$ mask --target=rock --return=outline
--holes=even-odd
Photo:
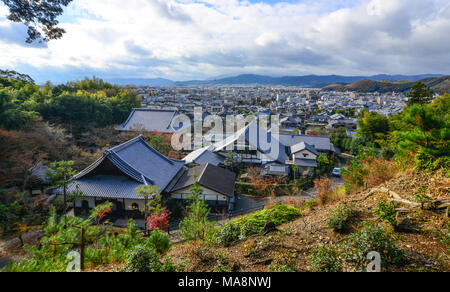
[[[266,235],[272,232],[277,231],[276,225],[274,224],[275,223],[274,222],[270,221],[270,220],[266,222],[265,225],[262,230],[263,234]]]

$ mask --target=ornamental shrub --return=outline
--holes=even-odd
[[[167,252],[170,248],[170,240],[168,236],[162,231],[158,229],[152,232],[146,243],[146,245],[156,250],[159,254],[163,254]]]
[[[126,272],[174,272],[177,270],[175,265],[173,265],[170,261],[163,263],[159,260],[158,254],[156,250],[145,245],[141,245],[134,248],[128,256],[126,260],[126,266],[124,270]]]

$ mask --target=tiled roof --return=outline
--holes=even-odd
[[[168,158],[163,155],[146,143],[141,135],[122,144],[105,151],[102,157],[73,178],[77,181],[84,181],[92,177],[91,173],[101,165],[103,161],[108,160],[124,173],[124,175],[135,181],[140,185],[145,184],[159,186],[160,192],[164,191],[173,178],[181,171],[185,163],[184,161],[176,160]]]
[[[136,188],[143,184],[124,176],[114,176],[98,175],[93,177],[80,179],[70,185],[67,192],[82,191],[83,196],[90,197],[104,198],[131,199],[136,199],[143,198],[137,196]],[[61,193],[60,189],[57,193]]]
[[[325,136],[300,135],[282,134],[280,134],[279,137],[281,143],[289,147],[300,143],[303,142],[307,143],[311,145],[316,149],[320,151],[331,151],[333,150],[331,146],[330,138]]]
[[[48,183],[47,175],[47,171],[51,171],[46,165],[41,163],[37,163],[35,166],[30,169],[29,170],[29,181],[30,183],[39,184],[44,184]]]
[[[200,165],[209,163],[216,166],[220,164],[224,164],[224,162],[225,158],[218,154],[210,150],[215,148],[214,147],[208,146],[194,151],[187,155],[183,160],[187,163],[195,163]]]
[[[300,144],[296,144],[292,146],[291,147],[291,153],[294,154],[305,149],[311,152],[316,155],[319,155],[318,151],[312,146],[307,143],[303,142],[298,143]]]
[[[256,122],[251,122],[250,124],[232,134],[225,139],[214,144],[214,151],[216,152],[224,150],[230,145],[235,144],[233,145],[239,144],[242,140],[246,145],[256,149],[260,152],[270,157],[275,161],[283,163],[287,160],[286,150],[284,146],[276,139],[274,135],[262,128],[258,126]],[[278,146],[278,152],[274,154],[271,153],[271,145]]]
[[[128,118],[124,123],[118,126],[118,130],[123,131],[131,131],[136,128],[140,128],[141,127],[148,131],[157,131],[161,133],[172,133],[178,131],[183,128],[190,125],[184,125],[176,122],[175,117],[181,114],[177,111],[173,110],[164,110],[142,109],[133,109]]]
[[[175,186],[171,189],[171,193],[172,192],[184,189],[193,185],[194,183],[194,177],[197,182],[202,186],[232,198],[234,195],[235,183],[235,179],[236,175],[235,173],[214,165],[210,164],[205,164],[192,168],[182,176]]]

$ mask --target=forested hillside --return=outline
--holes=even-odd
[[[112,85],[96,78],[73,82],[63,85],[53,86],[49,82],[42,86],[35,85],[33,81],[29,76],[12,71],[0,71],[0,126],[7,130],[23,130],[33,121],[41,117],[46,121],[59,124],[68,129],[73,136],[79,137],[91,127],[103,127],[123,122],[128,116],[132,108],[140,106],[140,100],[132,90]]]
[[[322,88],[325,90],[346,91],[367,92],[375,92],[375,91],[383,93],[390,92],[406,92],[412,89],[412,88],[416,82],[410,81],[387,81],[361,80],[350,84],[346,84],[338,83],[328,85]],[[426,78],[419,81],[423,83],[432,91],[437,94],[443,94],[450,91],[450,76],[443,76],[445,77],[431,78]]]

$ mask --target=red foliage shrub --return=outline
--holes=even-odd
[[[147,223],[151,231],[158,229],[163,231],[168,229],[169,227],[169,223],[168,218],[170,214],[169,210],[165,210],[165,211],[159,214],[151,214],[147,219]]]

